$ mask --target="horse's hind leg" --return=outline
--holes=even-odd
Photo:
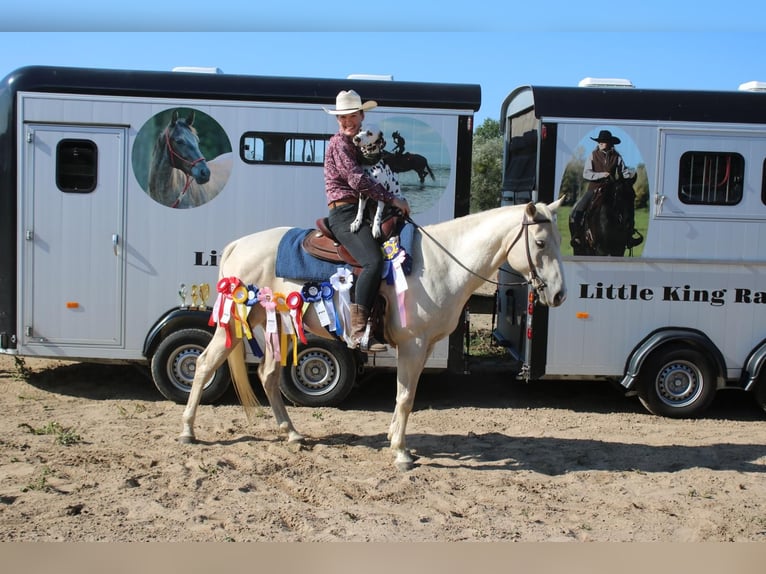
[[[197,408],[200,402],[204,385],[213,375],[218,367],[222,365],[232,349],[226,347],[226,333],[224,329],[217,328],[209,344],[197,359],[192,387],[183,415],[183,430],[179,437],[179,441],[183,443],[195,443],[194,425]]]
[[[280,430],[288,434],[288,442],[299,442],[303,440],[303,436],[297,432],[287,412],[281,393],[279,386],[282,366],[267,348],[266,354],[260,364],[258,371],[259,377],[276,420],[277,425]]]

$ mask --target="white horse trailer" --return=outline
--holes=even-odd
[[[552,200],[566,193],[571,205],[585,189],[584,169],[599,137],[611,137],[626,166],[635,173],[628,235],[634,240],[611,255],[574,255],[568,221],[559,210],[563,257],[569,295],[564,305],[552,312],[529,303],[526,286],[502,285],[497,292],[498,320],[494,337],[517,359],[521,378],[610,379],[620,383],[628,394],[637,394],[649,412],[672,417],[699,416],[722,388],[753,390],[762,407],[766,401],[766,101],[765,93],[645,90],[628,87],[571,88],[522,86],[509,94],[502,105],[501,122],[505,143],[502,199],[507,204]],[[518,277],[507,267],[499,273],[502,283],[515,283]],[[600,204],[601,217],[609,217],[606,190]],[[587,241],[594,243],[601,232],[596,223]]]
[[[380,105],[366,116],[391,139],[394,131],[406,141],[405,155],[428,162],[432,175],[424,179],[416,172],[403,171],[398,175],[417,224],[430,224],[468,213],[473,115],[480,105],[479,85],[402,82],[364,79],[317,79],[190,73],[30,67],[11,72],[0,84],[0,230],[4,247],[0,252],[0,352],[13,355],[91,361],[139,362],[150,366],[155,385],[169,399],[186,402],[196,360],[212,334],[207,322],[216,293],[218,259],[226,243],[251,232],[278,226],[313,228],[317,218],[326,216],[323,171],[324,146],[337,128],[335,117],[324,112],[341,89],[353,89]],[[367,359],[338,344],[333,346],[321,341],[305,346],[283,382],[291,391],[289,398],[307,404],[335,404],[345,397]],[[462,330],[435,348],[426,366],[433,369],[462,368]],[[203,399],[207,403],[220,398],[230,383],[225,365],[207,385]],[[395,351],[375,356],[374,367],[395,367]]]

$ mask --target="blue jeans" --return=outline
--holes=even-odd
[[[358,262],[362,269],[354,284],[354,302],[371,310],[379,289],[384,263],[381,245],[372,235],[371,224],[366,216],[361,227],[356,233],[350,232],[350,226],[356,216],[357,210],[357,204],[345,204],[330,210],[328,218],[330,229],[338,240]]]

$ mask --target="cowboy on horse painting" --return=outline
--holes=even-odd
[[[575,255],[588,253],[588,247],[594,249],[594,237],[588,237],[589,230],[587,216],[595,207],[594,198],[600,193],[612,193],[616,195],[619,191],[628,191],[625,209],[628,217],[620,218],[620,226],[625,227],[629,238],[633,231],[633,203],[632,184],[635,180],[635,170],[626,167],[622,157],[614,146],[622,142],[608,130],[601,130],[597,137],[591,139],[597,142],[597,146],[586,160],[583,171],[583,178],[589,182],[586,191],[577,202],[571,212],[569,222],[571,234],[571,241]],[[627,242],[621,246],[620,255],[624,252],[624,248],[628,247]]]

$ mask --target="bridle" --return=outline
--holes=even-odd
[[[457,264],[463,269],[478,278],[486,282],[499,286],[517,286],[530,284],[537,291],[541,291],[546,287],[546,283],[539,277],[536,266],[534,264],[529,246],[529,226],[545,223],[552,223],[551,219],[534,220],[530,220],[525,212],[517,234],[506,251],[505,257],[507,259],[515,244],[524,236],[527,260],[530,271],[527,281],[517,282],[502,282],[493,280],[485,277],[468,268],[460,261],[445,247],[439,242],[422,227],[416,223],[408,216],[405,219],[412,224],[422,233],[428,237]]]
[[[205,160],[204,156],[201,156],[195,160],[188,160],[176,152],[171,145],[169,134],[169,127],[164,131],[166,145],[170,158],[171,166],[176,169],[178,169],[175,162],[176,157],[182,162],[189,165],[190,168]],[[184,171],[184,173],[186,180],[183,188],[179,195],[170,207],[176,208],[188,190],[191,184],[192,178],[191,174]]]

